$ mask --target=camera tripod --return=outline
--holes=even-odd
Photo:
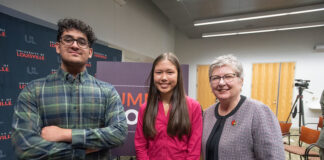
[[[296,116],[297,112],[297,103],[299,100],[299,133],[300,131],[300,127],[305,125],[304,114],[303,100],[303,96],[302,94],[304,90],[304,88],[302,87],[298,87],[298,91],[299,93],[296,98],[287,119],[286,122],[287,123],[292,113],[292,118],[294,118]],[[294,114],[293,112],[294,110]]]

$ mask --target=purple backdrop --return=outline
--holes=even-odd
[[[140,106],[146,101],[149,84],[148,78],[152,65],[151,63],[144,63],[122,62],[105,62],[97,61],[97,67],[96,78],[97,78],[103,81],[108,82],[114,86],[118,92],[120,96],[125,110],[128,126],[128,136],[123,146],[117,148],[112,151],[112,155],[123,156],[135,156],[134,139],[135,132],[136,128],[138,111]],[[188,81],[189,65],[181,65],[183,73],[184,85],[187,95],[188,93]]]

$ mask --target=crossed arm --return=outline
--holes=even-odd
[[[47,126],[43,128],[42,127],[41,136],[42,138],[48,141],[53,142],[66,142],[71,143],[72,141],[72,129],[66,129],[55,126]],[[86,154],[99,151],[101,149],[86,149]]]

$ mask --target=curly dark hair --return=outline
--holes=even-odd
[[[59,42],[64,31],[70,30],[71,29],[75,29],[80,31],[86,35],[89,42],[89,46],[90,48],[96,39],[95,35],[91,27],[82,21],[77,19],[67,18],[64,19],[60,19],[57,24],[58,25],[58,29],[57,40]]]

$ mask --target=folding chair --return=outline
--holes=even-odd
[[[280,122],[279,122],[282,134],[283,137],[286,137],[287,135],[288,139],[288,144],[290,144],[290,129],[292,125],[292,123]]]
[[[308,160],[308,158],[314,159],[315,157],[319,157],[319,153],[312,150],[311,149],[318,146],[315,145],[315,144],[319,137],[320,133],[320,131],[308,128],[304,126],[301,126],[301,130],[299,138],[299,146],[288,145],[286,144],[284,145],[285,151],[289,152],[289,156],[291,153],[293,154],[299,155],[302,160],[302,156],[303,158],[304,156],[305,160]],[[304,143],[311,144],[307,147],[303,147],[302,144]]]

